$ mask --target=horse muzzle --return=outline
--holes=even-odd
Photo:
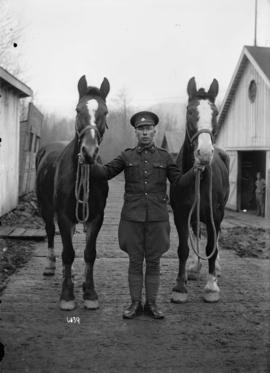
[[[213,149],[205,151],[204,151],[200,149],[196,149],[196,150],[194,153],[195,159],[198,164],[205,166],[211,164],[213,157],[214,150]]]
[[[89,149],[82,145],[80,153],[78,155],[80,163],[94,164],[92,163],[94,163],[96,159],[98,154],[99,146],[96,146]]]

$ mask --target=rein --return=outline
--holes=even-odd
[[[216,230],[214,222],[213,213],[212,189],[212,170],[210,164],[209,171],[210,175],[209,188],[209,193],[210,215],[211,223],[213,230],[214,234],[214,238],[213,247],[210,255],[206,256],[202,256],[199,252],[199,244],[200,222],[200,181],[201,171],[199,170],[196,171],[195,186],[195,195],[193,204],[191,208],[188,216],[188,220],[189,238],[193,252],[197,255],[198,259],[207,260],[211,258],[214,254],[216,250],[216,246],[217,238]],[[190,226],[191,216],[197,204],[196,215],[196,223],[197,221],[196,230],[196,248],[193,240],[191,235],[192,233],[191,224]]]
[[[90,182],[90,165],[83,162],[81,158],[80,154],[78,154],[77,171],[76,176],[75,191],[76,205],[75,210],[75,214],[76,218],[79,223],[86,223],[89,217],[89,204]],[[98,139],[98,143],[100,144],[102,140],[102,137],[97,127],[93,125],[88,125],[79,132],[76,122],[76,127],[75,127],[78,138],[78,144],[84,134],[90,129],[94,129],[97,135]],[[79,212],[81,207],[81,213]]]
[[[81,163],[79,156],[78,159],[76,179],[75,189],[76,205],[75,214],[77,219],[79,223],[86,223],[89,217],[89,202],[88,204],[89,197],[89,193],[90,187],[89,189],[90,179],[90,165],[88,164]],[[81,208],[81,215],[79,212],[80,206]]]
[[[75,214],[76,218],[79,223],[86,223],[89,217],[89,206],[88,199],[89,201],[90,181],[90,165],[83,163],[79,153],[78,155],[77,168],[76,176],[75,189],[76,206],[75,209]],[[88,130],[93,129],[97,132],[98,138],[100,140],[100,135],[98,130],[95,126],[87,125],[83,130],[79,131],[76,122],[76,127],[75,127],[78,138],[78,144],[81,138]],[[81,214],[79,211],[81,206]]]

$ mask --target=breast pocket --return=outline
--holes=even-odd
[[[155,162],[151,165],[153,165],[153,170],[154,174],[158,179],[162,181],[166,180],[167,172],[167,168],[166,164],[165,164],[161,162]]]
[[[132,181],[137,180],[140,176],[140,171],[139,162],[135,161],[136,162],[127,162],[125,166],[125,174],[126,178],[128,181]]]

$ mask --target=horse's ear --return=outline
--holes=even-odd
[[[107,78],[105,77],[103,80],[102,84],[101,82],[100,91],[101,97],[105,100],[110,90],[110,84]]]
[[[84,75],[79,79],[78,83],[78,87],[79,97],[80,98],[86,95],[87,93],[87,84],[85,75]]]
[[[219,90],[219,85],[217,80],[215,79],[213,79],[213,81],[208,91],[208,97],[214,102]]]
[[[189,81],[187,87],[187,91],[189,98],[190,99],[191,99],[196,95],[197,91],[196,83],[195,81],[195,77],[192,77]]]

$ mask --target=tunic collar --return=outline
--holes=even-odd
[[[149,144],[151,145],[144,146],[138,145],[136,149],[138,153],[140,153],[144,151],[145,150],[147,150],[153,153],[154,153],[156,148],[154,144]]]

